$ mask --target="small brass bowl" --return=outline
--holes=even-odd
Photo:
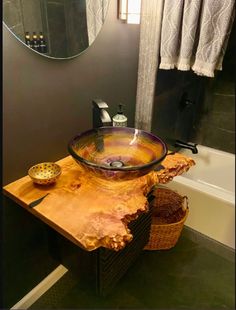
[[[33,166],[28,170],[28,175],[30,176],[34,183],[45,185],[51,184],[55,182],[57,180],[61,173],[61,167],[55,163],[51,162],[43,162],[45,163],[40,163]]]

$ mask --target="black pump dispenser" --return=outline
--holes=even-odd
[[[126,127],[127,125],[127,118],[124,114],[123,109],[123,105],[120,103],[118,106],[118,110],[116,115],[113,118],[113,126],[118,127]]]
[[[117,106],[119,107],[118,110],[117,114],[124,115],[123,110],[123,105],[121,103]]]

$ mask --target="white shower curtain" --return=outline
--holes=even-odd
[[[108,7],[109,3],[109,0],[86,0],[86,10],[87,24],[88,34],[89,46],[94,41],[102,26],[104,22]]]
[[[234,10],[235,0],[165,0],[163,13],[160,50],[161,61],[159,67],[162,69],[171,69],[176,68],[180,70],[188,70],[192,69],[196,74],[210,77],[214,77],[214,70],[222,70],[222,63],[226,48],[234,17]]]
[[[188,70],[192,69],[196,74],[214,77],[214,71],[222,69],[222,62],[234,18],[235,0],[142,0],[141,11],[140,39],[139,54],[138,76],[135,119],[135,127],[149,131],[151,130],[153,106],[157,68],[172,69],[176,67],[180,70]]]

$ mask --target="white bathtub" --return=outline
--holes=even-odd
[[[174,178],[167,186],[181,194],[189,196],[189,214],[185,224],[195,230],[230,247],[235,249],[235,155],[207,147],[198,145],[198,154],[193,154],[188,150],[180,151],[195,160],[196,165],[191,167],[189,171],[182,175]]]

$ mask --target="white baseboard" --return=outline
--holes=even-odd
[[[13,306],[9,309],[27,309],[35,302],[50,288],[68,271],[63,265],[59,265],[58,267],[45,278],[35,287],[19,301]]]

